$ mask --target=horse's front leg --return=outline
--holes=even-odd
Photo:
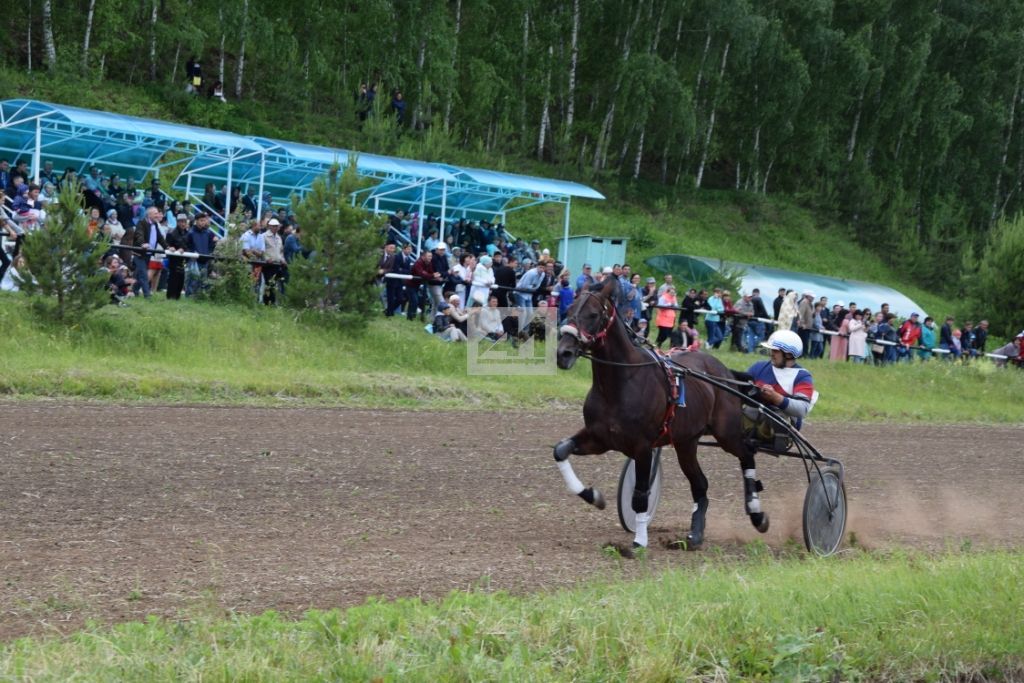
[[[757,479],[755,461],[756,448],[750,446],[746,446],[740,459],[741,468],[743,472],[745,507],[753,526],[761,533],[767,532],[769,528],[769,516],[763,511],[759,494],[763,489],[762,483]]]
[[[583,428],[573,436],[562,440],[554,448],[554,458],[569,491],[574,494],[579,496],[588,503],[593,505],[599,509],[604,509],[606,505],[604,497],[596,487],[585,487],[576,475],[569,461],[569,456],[574,454],[581,455],[602,453],[609,449],[587,428]]]
[[[651,484],[653,480],[652,465],[653,460],[651,448],[646,448],[629,455],[634,459],[635,481],[631,504],[635,515],[635,535],[633,543],[633,548],[648,547],[648,526],[652,517],[649,511],[649,497]]]

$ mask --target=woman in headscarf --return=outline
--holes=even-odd
[[[109,238],[112,243],[118,244],[125,233],[125,227],[119,222],[118,213],[116,209],[109,209],[106,214],[106,220],[103,225],[102,230],[105,236]]]
[[[793,330],[793,326],[799,313],[795,291],[791,290],[786,293],[780,309],[776,330]]]
[[[492,258],[488,256],[482,256],[473,271],[472,280],[472,284],[469,296],[469,307],[486,306],[490,295],[490,288],[495,282],[492,266]]]

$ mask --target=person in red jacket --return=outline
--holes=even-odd
[[[915,312],[903,324],[899,329],[900,347],[898,348],[899,360],[904,360],[908,361],[912,358],[911,349],[919,344],[921,333],[921,327],[919,321],[919,314]]]

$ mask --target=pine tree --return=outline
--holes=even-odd
[[[326,175],[315,181],[311,190],[301,202],[294,201],[294,208],[301,230],[303,246],[312,252],[309,259],[297,258],[289,265],[289,279],[286,292],[289,305],[308,311],[324,322],[357,331],[379,304],[374,282],[377,250],[381,239],[383,220],[377,220],[364,209],[352,204],[351,195],[365,184],[356,173],[356,158],[351,156],[343,174],[336,165]]]
[[[62,323],[78,322],[91,311],[99,308],[110,302],[110,294],[106,286],[110,274],[101,265],[100,260],[110,246],[110,242],[100,234],[90,238],[87,218],[82,209],[83,197],[80,186],[76,185],[61,191],[56,202],[49,205],[46,227],[27,233],[22,251],[27,266],[17,276],[19,289],[33,298],[33,307],[43,316]]]

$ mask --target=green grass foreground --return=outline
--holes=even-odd
[[[592,583],[567,591],[516,598],[506,594],[454,593],[440,602],[424,603],[416,599],[370,603],[346,610],[314,611],[294,622],[272,612],[257,616],[202,617],[184,622],[157,619],[107,628],[94,626],[65,638],[22,639],[0,647],[0,679],[71,681],[135,680],[158,681],[293,681],[348,680],[437,681],[629,680],[634,681],[701,680],[997,680],[1024,677],[1024,630],[1019,628],[1024,599],[1023,557],[1017,553],[873,556],[852,551],[846,558],[775,560],[753,547],[749,559],[740,562],[709,559],[690,569],[673,570],[631,583]]]
[[[36,321],[20,295],[1,295],[0,326],[10,343],[0,357],[0,395],[19,398],[76,398],[118,401],[188,402],[447,409],[543,409],[551,406],[578,409],[590,385],[589,363],[583,360],[572,371],[543,376],[468,376],[466,345],[444,344],[423,331],[423,324],[399,318],[372,320],[365,334],[355,337],[297,322],[291,312],[279,309],[243,309],[196,302],[136,301],[128,308],[109,307],[98,312],[79,327],[64,329]],[[824,361],[808,361],[823,397],[815,410],[814,419],[1013,423],[1024,422],[1024,372],[999,370],[986,361],[964,366],[937,361],[879,368]],[[755,357],[721,352],[720,356],[728,366],[744,370]]]

